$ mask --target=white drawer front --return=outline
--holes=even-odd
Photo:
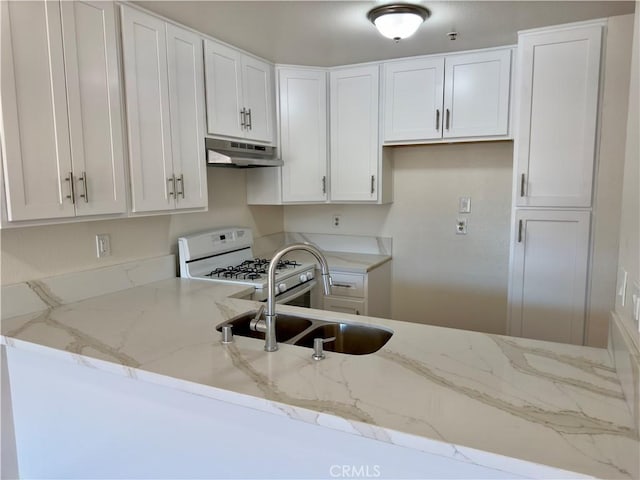
[[[365,301],[328,296],[324,298],[324,309],[330,311],[358,315],[367,315]]]
[[[365,298],[364,289],[364,275],[358,274],[351,274],[335,272],[331,272],[332,284],[332,295]]]

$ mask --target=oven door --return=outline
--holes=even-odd
[[[276,303],[303,307],[307,308],[311,308],[311,301],[313,288],[316,286],[316,281],[312,280],[304,283],[292,289],[286,291],[281,294],[276,295]]]

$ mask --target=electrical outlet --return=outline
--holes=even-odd
[[[634,282],[632,286],[631,294],[632,304],[631,306],[632,310],[632,320],[636,323],[636,327],[640,332],[640,282]]]
[[[471,211],[471,198],[469,197],[460,197],[459,200],[459,208],[458,212],[461,213],[470,213]]]
[[[332,217],[332,227],[336,229],[340,228],[341,222],[341,215],[338,214],[334,214]]]
[[[97,258],[102,258],[111,255],[110,236],[109,234],[96,234],[96,244]]]
[[[467,221],[468,220],[459,218],[458,220],[457,218],[456,230],[456,234],[461,235],[466,235],[467,233]]]

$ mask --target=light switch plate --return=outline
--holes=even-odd
[[[110,236],[109,234],[96,234],[96,248],[97,258],[102,258],[111,255]]]
[[[633,284],[631,291],[631,298],[632,302],[631,306],[632,310],[632,320],[636,323],[636,327],[640,332],[640,282],[635,281]]]
[[[622,269],[618,271],[617,292],[617,296],[620,297],[620,304],[623,308],[626,303],[626,294],[628,274],[625,270]]]
[[[471,198],[469,197],[460,197],[459,200],[459,208],[458,212],[461,213],[470,213],[471,211]]]

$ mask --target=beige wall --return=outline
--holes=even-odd
[[[605,347],[607,343],[610,313],[614,306],[620,221],[621,197],[621,189],[624,166],[631,52],[633,31],[633,14],[608,18],[604,70],[604,80],[600,111],[601,131],[598,166],[595,177],[595,190],[592,223],[592,246],[591,275],[589,305],[586,322],[586,345]]]
[[[386,206],[360,205],[285,206],[285,230],[301,232],[376,235],[393,237],[392,315],[394,319],[504,334],[506,325],[507,283],[513,142],[479,142],[475,143],[405,147],[395,147],[393,152],[394,184],[394,203]],[[466,215],[457,214],[459,196],[471,196],[472,212]],[[468,235],[455,235],[456,218],[468,217]],[[333,230],[330,220],[333,213],[342,214],[342,228]]]
[[[623,183],[618,271],[628,271],[628,286],[625,306],[621,306],[620,297],[616,297],[615,311],[629,333],[637,348],[640,348],[640,338],[637,327],[632,320],[632,303],[631,298],[634,282],[640,290],[640,195],[639,191],[640,175],[640,145],[639,141],[640,131],[639,113],[640,107],[640,7],[636,2],[630,84],[628,101],[627,132],[625,150],[624,179]]]
[[[1,276],[2,284],[8,284],[55,275],[67,272],[83,270],[176,252],[176,240],[179,235],[218,226],[239,225],[252,227],[256,236],[266,235],[283,231],[283,216],[282,207],[246,207],[245,171],[236,169],[210,168],[208,172],[209,202],[209,211],[205,213],[181,214],[68,224],[3,230],[1,234],[2,241]],[[95,236],[98,232],[111,234],[112,255],[101,259],[95,257]]]

